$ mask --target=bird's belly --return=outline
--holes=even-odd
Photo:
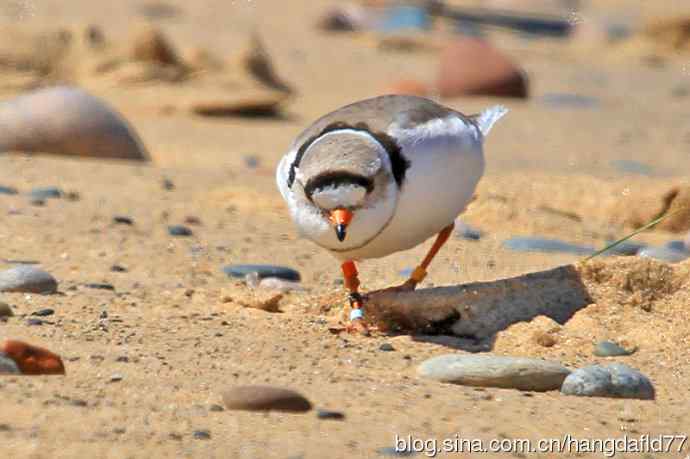
[[[424,145],[425,151],[419,152],[412,158],[413,164],[407,172],[406,180],[400,192],[398,204],[395,214],[386,228],[366,246],[356,250],[338,255],[339,258],[358,259],[383,257],[395,252],[412,248],[440,232],[445,227],[452,223],[459,214],[463,212],[471,200],[484,168],[483,152],[480,143],[453,145],[451,141],[432,145]]]

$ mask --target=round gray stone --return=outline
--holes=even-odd
[[[224,392],[222,395],[223,400],[227,408],[232,410],[263,411],[304,412],[309,411],[312,407],[311,403],[302,395],[292,390],[273,386],[252,385],[250,386],[238,386]]]
[[[0,291],[5,292],[35,293],[42,294],[51,294],[56,292],[58,284],[56,280],[51,274],[36,267],[27,265],[14,267],[0,272]]]
[[[565,380],[561,388],[561,393],[568,395],[598,397],[627,398],[649,400],[655,399],[655,390],[650,380],[637,370],[620,363],[615,363],[607,366],[593,365],[579,369],[571,373]]]
[[[13,374],[21,374],[21,373],[15,362],[4,354],[0,352],[0,375]]]
[[[471,355],[447,354],[424,361],[418,368],[418,375],[443,382],[472,386],[511,388],[528,391],[545,391],[558,389],[571,371],[557,362],[529,358],[486,355]]]
[[[301,277],[299,272],[291,268],[281,266],[254,264],[225,265],[222,269],[225,274],[230,277],[243,278],[248,274],[255,272],[257,273],[260,279],[269,277],[273,277],[296,282],[300,281]]]

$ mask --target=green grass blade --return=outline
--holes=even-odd
[[[685,206],[672,212],[669,212],[659,217],[640,228],[620,239],[595,252],[584,259],[583,261],[588,261],[633,237],[638,234],[644,231],[653,227],[667,218],[685,209]]]

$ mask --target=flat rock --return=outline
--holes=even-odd
[[[507,56],[484,40],[472,37],[464,37],[450,41],[441,52],[436,85],[438,91],[442,97],[456,97],[466,95],[478,95],[523,98],[528,98],[528,85],[527,78],[522,70]]]
[[[638,252],[637,256],[650,258],[670,263],[678,263],[690,257],[690,253],[673,249],[668,247],[645,247]]]
[[[620,363],[614,363],[606,366],[594,365],[579,369],[571,373],[565,380],[561,388],[561,393],[568,395],[598,397],[627,398],[649,400],[653,400],[655,396],[655,390],[650,380],[637,370]]]
[[[17,374],[22,374],[14,361],[14,360],[1,353],[0,354],[0,375]]]
[[[177,236],[184,237],[191,236],[193,235],[193,231],[187,227],[183,225],[172,225],[168,227],[168,233],[172,236]]]
[[[223,267],[222,269],[229,277],[244,278],[246,275],[254,272],[258,274],[259,279],[272,277],[290,281],[299,282],[301,279],[300,273],[292,268],[272,265],[250,264],[240,264],[236,265],[228,265]]]
[[[571,371],[556,362],[529,358],[486,355],[474,355],[446,354],[426,360],[419,366],[417,371],[420,376],[444,382],[472,386],[508,388],[529,391],[545,391],[558,389]]]
[[[51,294],[56,292],[58,284],[56,280],[51,274],[36,267],[28,265],[21,265],[0,272],[0,291],[7,292],[33,293],[44,294]]]
[[[250,386],[238,386],[226,391],[222,395],[226,408],[233,410],[260,411],[307,412],[312,408],[311,403],[303,396],[293,390],[271,386],[254,385]]]
[[[516,251],[531,252],[554,252],[569,253],[579,255],[590,255],[596,250],[592,247],[582,246],[554,239],[550,239],[538,237],[513,237],[503,241],[503,247]]]

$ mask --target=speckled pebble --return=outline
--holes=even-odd
[[[622,347],[616,343],[611,341],[601,341],[596,344],[593,353],[596,356],[602,357],[623,356],[627,356],[633,354],[636,350],[635,348],[631,349],[626,349]]]
[[[235,387],[224,392],[222,396],[226,407],[231,410],[264,411],[305,412],[310,410],[313,405],[302,395],[292,390],[278,387],[261,385],[252,385],[250,386],[241,386]]]
[[[301,279],[300,273],[293,269],[286,267],[270,265],[248,264],[241,264],[237,265],[227,265],[222,268],[226,275],[237,278],[245,278],[246,275],[253,272],[257,273],[260,279],[271,277],[279,278],[285,280],[299,282]]]
[[[21,265],[0,272],[0,291],[7,292],[50,294],[57,292],[57,281],[52,275],[36,267],[28,265]]]
[[[571,373],[565,380],[561,388],[561,393],[567,395],[601,397],[626,398],[649,400],[655,399],[655,390],[650,380],[637,370],[620,363],[616,363],[605,366],[593,365],[579,369]]]

